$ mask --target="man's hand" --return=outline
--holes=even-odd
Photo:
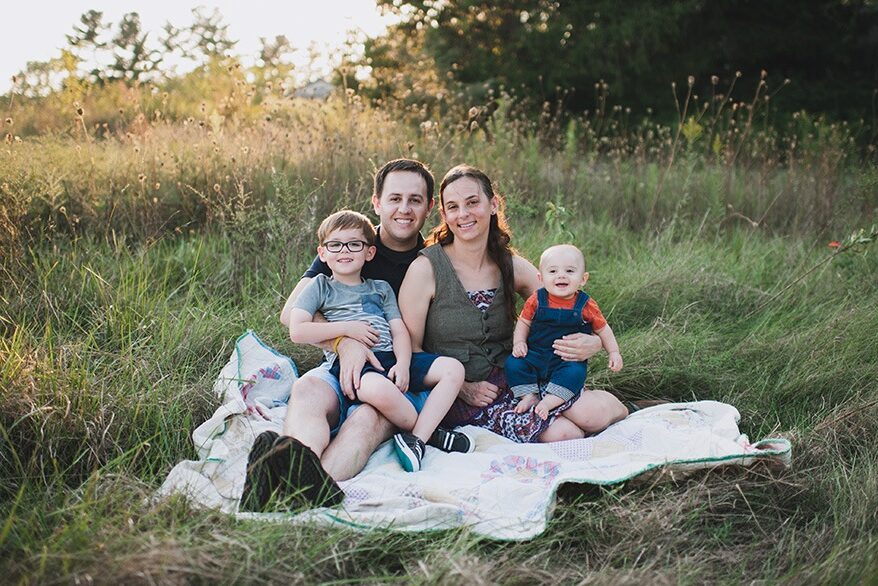
[[[352,321],[345,324],[345,333],[346,337],[351,338],[361,343],[370,348],[376,344],[379,339],[379,332],[373,328],[369,322],[363,321]]]
[[[367,346],[358,341],[345,337],[338,345],[338,359],[340,363],[339,380],[343,393],[348,399],[355,400],[356,396],[355,389],[359,389],[361,370],[368,360],[378,371],[385,371],[379,361]]]
[[[499,388],[495,385],[486,381],[478,382],[464,382],[459,393],[458,397],[471,406],[482,407],[489,405],[496,399],[499,393]]]
[[[554,341],[553,345],[554,353],[566,361],[581,361],[588,360],[602,349],[602,343],[599,337],[595,335],[580,333],[576,333],[567,335]]]

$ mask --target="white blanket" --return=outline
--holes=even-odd
[[[789,467],[792,447],[786,439],[766,439],[752,444],[738,430],[739,413],[733,406],[713,401],[667,404],[638,411],[594,437],[548,444],[518,444],[474,426],[465,428],[476,440],[476,451],[470,454],[448,454],[428,447],[420,473],[405,473],[399,464],[388,441],[371,456],[365,469],[351,480],[339,483],[347,495],[340,509],[318,509],[302,513],[238,513],[249,447],[258,433],[268,429],[280,431],[285,410],[285,402],[298,372],[290,359],[265,346],[251,331],[237,340],[235,351],[213,387],[224,403],[211,418],[192,432],[199,460],[181,462],[173,468],[159,491],[160,496],[181,492],[200,505],[236,514],[242,518],[304,522],[338,523],[359,528],[383,528],[418,531],[468,526],[477,533],[497,539],[527,540],[544,531],[554,506],[556,489],[564,481],[605,485],[618,483],[657,468],[692,469],[731,464],[749,465],[762,458]]]

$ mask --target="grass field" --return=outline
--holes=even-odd
[[[542,129],[498,121],[493,145],[445,126],[410,128],[358,103],[337,102],[320,107],[302,106],[268,123],[240,127],[166,123],[100,140],[83,136],[42,136],[6,144],[0,162],[0,271],[0,571],[12,582],[67,583],[296,582],[400,581],[424,583],[703,582],[877,583],[878,573],[878,262],[875,252],[878,170],[856,157],[841,130],[815,122],[790,146],[791,135],[760,134],[725,149],[676,136],[673,130],[596,135],[573,124],[551,145]],[[175,462],[193,455],[189,433],[216,408],[211,386],[239,334],[249,328],[306,367],[316,361],[315,350],[292,345],[277,320],[280,306],[313,254],[313,230],[323,214],[345,204],[365,211],[373,166],[403,154],[429,160],[439,176],[453,163],[467,161],[488,170],[506,196],[516,247],[533,260],[547,244],[573,239],[585,250],[591,275],[589,286],[617,333],[626,363],[622,373],[610,374],[604,357],[594,359],[589,383],[625,398],[714,399],[735,404],[750,439],[779,435],[794,442],[792,470],[731,468],[604,489],[566,486],[547,533],[526,543],[496,543],[461,530],[415,535],[239,522],[225,515],[192,509],[180,499],[154,504],[148,499]]]

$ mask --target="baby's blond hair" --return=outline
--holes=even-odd
[[[577,255],[582,267],[583,271],[586,269],[585,257],[579,248],[571,244],[561,244],[559,245],[555,245],[548,248],[542,253],[539,263],[540,271],[542,269],[547,259],[552,253],[561,251],[563,250],[573,252]]]

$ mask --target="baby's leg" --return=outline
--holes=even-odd
[[[566,400],[556,395],[548,393],[539,401],[534,410],[536,414],[544,420],[546,420],[550,411],[562,405]]]
[[[538,403],[539,399],[538,393],[534,392],[523,396],[520,400],[516,406],[514,410],[517,413],[525,413]]]
[[[538,372],[535,366],[530,363],[527,358],[534,354],[532,353],[526,357],[518,358],[510,355],[505,361],[504,368],[506,378],[514,397],[519,398],[538,392]]]
[[[417,413],[414,407],[403,395],[394,383],[381,374],[374,372],[368,372],[362,376],[360,387],[357,394],[359,400],[374,407],[393,424],[401,429],[408,431],[412,429],[418,417]]]
[[[424,378],[424,384],[432,388],[411,432],[423,441],[427,442],[455,400],[464,381],[465,371],[461,363],[455,359],[447,357],[440,357],[435,359]]]

